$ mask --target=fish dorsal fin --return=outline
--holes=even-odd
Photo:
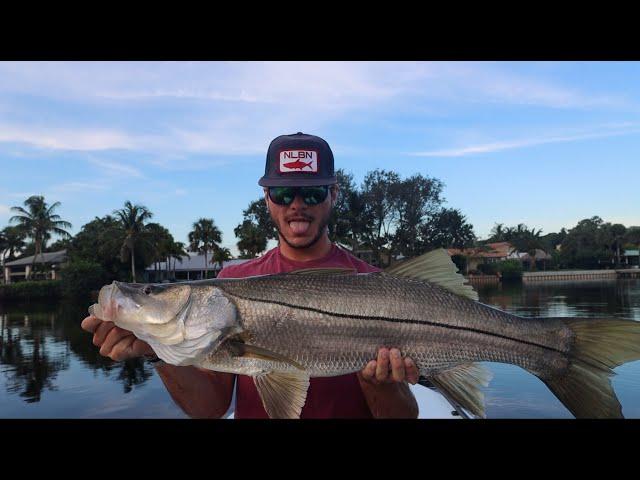
[[[250,357],[266,360],[283,362],[293,366],[301,370],[305,370],[301,365],[289,358],[267,349],[253,345],[233,340],[229,340],[228,344],[237,356]]]
[[[344,274],[353,274],[357,273],[357,270],[352,268],[336,267],[330,267],[328,268],[309,268],[297,270],[287,273],[290,274]]]
[[[304,371],[280,372],[274,371],[259,375],[254,377],[254,382],[266,411],[270,418],[281,419],[296,419],[300,417],[301,411],[306,401],[307,392],[310,382],[308,374]]]
[[[457,272],[457,267],[445,249],[437,249],[417,257],[397,264],[385,269],[385,273],[392,275],[423,280],[436,284],[458,295],[466,297],[476,301],[478,300],[478,296],[472,286],[465,283],[465,278]]]
[[[434,376],[428,378],[443,394],[443,395],[478,417],[485,418],[484,403],[484,395],[479,387],[486,387],[493,376],[491,372],[483,366],[475,363],[466,363],[446,370]]]

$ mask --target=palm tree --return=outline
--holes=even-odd
[[[121,227],[124,231],[125,237],[121,247],[121,258],[126,262],[127,254],[130,256],[131,264],[132,282],[136,282],[135,263],[135,246],[139,242],[145,226],[144,222],[152,218],[153,214],[145,207],[140,205],[132,205],[130,201],[126,201],[123,209],[115,210],[114,214],[120,223]]]
[[[514,235],[509,241],[513,248],[511,253],[516,251],[525,252],[529,255],[530,263],[530,271],[535,270],[536,258],[537,250],[544,250],[545,246],[540,236],[542,229],[540,229],[536,232],[535,228],[530,229],[525,225],[519,224],[516,230],[513,231]]]
[[[214,252],[212,258],[212,262],[218,264],[220,271],[222,268],[223,262],[231,259],[231,253],[229,249],[225,247],[219,247],[214,249]]]
[[[0,260],[3,268],[6,260],[11,260],[15,255],[20,253],[26,246],[24,239],[24,233],[20,227],[14,226],[6,226],[0,233]]]
[[[44,247],[53,234],[67,237],[71,236],[64,228],[72,228],[71,223],[60,219],[59,215],[53,213],[55,209],[61,205],[60,202],[56,202],[49,206],[45,201],[44,196],[31,196],[23,203],[26,209],[21,207],[12,207],[11,210],[19,214],[11,217],[9,221],[18,223],[19,228],[34,242],[35,252],[31,269],[31,275],[33,275],[36,260],[39,254],[41,255]]]
[[[205,278],[208,278],[208,252],[213,251],[218,248],[218,243],[222,241],[222,235],[220,231],[215,225],[213,219],[200,218],[198,221],[193,224],[193,230],[188,234],[189,244],[190,242],[189,248],[193,251],[204,254],[205,258]]]
[[[171,265],[170,264],[171,259],[173,259],[173,278],[175,279],[176,274],[175,273],[175,269],[176,261],[178,260],[182,261],[183,258],[186,257],[190,259],[190,256],[186,250],[186,245],[182,242],[173,242],[169,250],[169,255],[167,259],[167,265]]]

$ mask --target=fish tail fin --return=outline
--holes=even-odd
[[[623,418],[621,406],[612,387],[611,378],[614,374],[612,369],[627,362],[640,359],[640,322],[618,319],[562,318],[561,321],[570,329],[574,336],[573,346],[569,352],[568,367],[561,372],[548,378],[541,378],[559,400],[578,418]]]

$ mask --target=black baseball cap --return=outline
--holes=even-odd
[[[329,144],[320,137],[299,132],[295,134],[277,136],[270,144],[266,155],[265,175],[259,180],[258,184],[265,187],[286,186],[309,186],[330,185],[338,182],[334,171],[334,158]]]

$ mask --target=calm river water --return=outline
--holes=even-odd
[[[120,363],[101,357],[91,342],[91,335],[81,330],[80,325],[89,304],[75,305],[63,302],[57,305],[0,305],[0,418],[187,418],[185,414],[175,405],[152,367],[139,360]],[[524,316],[576,316],[629,318],[640,322],[640,280],[602,282],[548,283],[536,286],[504,285],[477,287],[482,302]],[[540,380],[515,366],[487,363],[495,376],[485,391],[487,418],[573,418]],[[617,368],[613,383],[627,418],[640,418],[640,360]]]

